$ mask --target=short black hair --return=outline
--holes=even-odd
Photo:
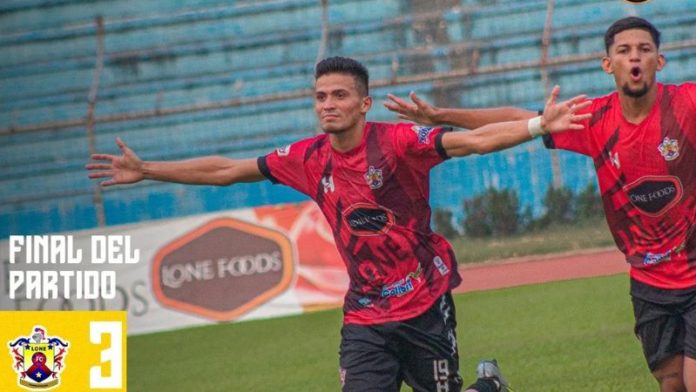
[[[351,58],[337,56],[324,59],[317,64],[315,68],[315,81],[326,74],[337,73],[346,74],[352,76],[355,80],[358,92],[365,96],[369,95],[369,74],[367,68],[359,62]]]
[[[626,30],[635,29],[641,29],[649,32],[657,48],[659,49],[660,43],[660,32],[655,26],[645,19],[638,17],[630,16],[617,20],[609,27],[604,36],[605,48],[608,55],[609,49],[614,43],[615,35]]]

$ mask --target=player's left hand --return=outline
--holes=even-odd
[[[387,97],[389,100],[384,102],[384,106],[391,111],[397,113],[397,116],[401,119],[408,120],[420,125],[434,126],[438,124],[436,120],[439,108],[438,108],[419,98],[414,91],[408,95],[413,103],[410,103],[392,94],[388,94]]]
[[[556,103],[558,97],[560,93],[560,88],[557,84],[553,89],[546,103],[541,121],[541,125],[545,132],[556,132],[568,130],[579,130],[585,128],[581,122],[590,118],[592,113],[578,114],[577,113],[591,105],[591,101],[587,99],[587,95],[579,95],[561,103]]]

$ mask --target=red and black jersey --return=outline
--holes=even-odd
[[[678,289],[696,286],[696,84],[666,85],[658,84],[657,98],[650,114],[639,124],[628,123],[624,118],[617,92],[593,100],[588,111],[592,113],[583,130],[562,132],[544,136],[546,147],[570,150],[592,157],[597,174],[607,220],[616,243],[631,265],[631,276],[638,281],[660,288]]]
[[[447,129],[416,126],[412,124],[394,124],[367,122],[360,145],[344,154],[333,149],[326,134],[296,142],[258,159],[259,170],[271,181],[289,186],[311,197],[318,205],[331,226],[336,244],[348,271],[350,282],[344,305],[344,322],[351,324],[377,324],[408,319],[422,314],[442,295],[458,285],[461,281],[453,251],[445,238],[433,232],[430,227],[431,209],[429,205],[429,171],[447,158],[440,138]]]

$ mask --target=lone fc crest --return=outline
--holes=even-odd
[[[46,335],[46,328],[36,325],[32,330],[31,336],[21,336],[8,343],[11,355],[14,360],[13,368],[18,375],[18,385],[30,390],[46,390],[58,386],[60,382],[59,374],[64,368],[64,360],[67,354],[68,342],[62,341],[60,337]]]

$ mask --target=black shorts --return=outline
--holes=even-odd
[[[662,361],[676,354],[681,354],[696,359],[696,287],[680,290],[668,290],[656,288],[631,279],[631,294],[633,303],[635,319],[635,332],[642,344],[644,354],[651,372],[657,370]]]
[[[454,306],[451,294],[447,292],[427,311],[418,317],[404,321],[373,325],[364,325],[348,324],[343,326],[340,350],[340,377],[343,392],[398,392],[404,381],[417,392],[459,392],[462,387],[462,379],[459,373],[459,361],[456,337],[456,319]]]

